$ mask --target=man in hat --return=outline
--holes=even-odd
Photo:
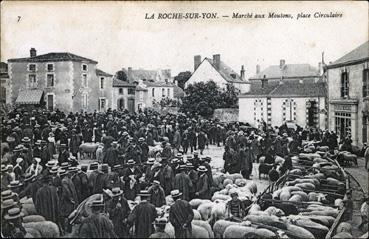
[[[103,192],[103,189],[111,189],[111,186],[109,181],[109,177],[108,173],[109,167],[107,164],[102,164],[101,167],[101,171],[98,171],[98,175],[97,175],[95,183],[93,189],[93,194],[98,194]]]
[[[186,201],[181,199],[182,193],[179,192],[179,190],[172,190],[171,195],[175,203],[171,205],[169,212],[169,222],[173,225],[175,232],[175,238],[191,238],[192,236],[192,228],[191,224],[194,217],[194,214],[191,205]]]
[[[162,183],[165,193],[165,195],[169,195],[172,189],[173,189],[174,183],[175,174],[173,169],[168,163],[168,159],[163,157],[162,160],[163,167],[162,172],[162,178],[165,180]]]
[[[154,158],[150,158],[146,161],[145,165],[146,163],[145,172],[145,181],[148,185],[149,184],[153,181],[154,172],[153,174],[152,166],[154,165],[155,161],[155,159]]]
[[[208,140],[206,135],[204,131],[202,129],[198,135],[198,147],[200,151],[201,156],[202,155],[205,148],[205,146]]]
[[[114,231],[114,227],[112,222],[109,219],[103,212],[104,208],[104,204],[103,195],[99,195],[101,196],[91,203],[91,208],[92,214],[87,219],[83,220],[78,233],[78,237],[83,238],[118,238]]]
[[[107,146],[103,148],[103,156],[102,161],[107,164],[111,167],[112,167],[117,164],[118,164],[118,154],[117,143],[118,142],[114,141],[110,144],[106,144],[105,146]]]
[[[123,188],[123,184],[120,178],[120,174],[122,174],[123,165],[118,164],[111,168],[111,172],[108,173],[108,179],[112,188],[117,187]]]
[[[116,234],[119,238],[127,238],[129,235],[129,228],[127,224],[127,219],[131,211],[129,205],[127,201],[123,196],[123,191],[118,187],[116,187],[112,189],[112,199],[110,200],[106,203],[106,207],[109,217],[109,218],[112,222],[114,226],[114,230]]]
[[[61,170],[60,169],[59,174],[61,178],[61,189],[59,193],[60,203],[60,207],[61,225],[63,232],[70,232],[71,230],[70,226],[68,223],[68,217],[73,210],[78,206],[78,199],[76,191],[73,183],[69,177],[68,173],[69,172],[65,170]]]
[[[160,183],[161,182],[157,180],[153,180],[152,185],[148,190],[148,191],[150,194],[150,202],[156,207],[161,207],[166,204],[165,193],[163,188],[161,187]]]
[[[183,199],[187,201],[191,200],[190,199],[190,190],[193,186],[192,182],[190,178],[186,173],[187,168],[186,165],[181,165],[179,169],[181,171],[175,176],[174,183],[174,189],[178,189],[183,195]]]
[[[1,206],[1,211],[2,209],[1,216],[1,229],[2,237],[9,236],[10,236],[10,231],[9,224],[4,220],[4,216],[8,213],[9,210],[15,207],[17,207],[17,203],[15,203],[13,199],[2,199]]]
[[[142,163],[141,162],[142,153],[142,149],[137,145],[135,141],[132,141],[130,145],[127,147],[126,152],[126,156],[128,159],[132,159],[138,164]]]
[[[2,191],[6,190],[9,184],[12,180],[12,179],[11,175],[7,172],[7,166],[3,164],[1,164],[1,191]]]
[[[142,152],[141,157],[141,162],[144,163],[148,160],[149,148],[149,147],[144,137],[140,137],[139,140],[139,147],[140,147]]]
[[[67,149],[67,145],[65,144],[60,144],[60,153],[58,157],[58,161],[59,165],[60,165],[65,162],[68,162],[68,158],[70,157],[70,154],[68,150]]]
[[[154,222],[156,217],[157,217],[157,212],[155,206],[149,202],[150,194],[146,191],[142,191],[138,194],[141,198],[141,202],[135,207],[130,215],[129,214],[128,221],[130,225],[134,224],[135,228],[135,233],[134,233],[137,238],[147,238],[154,232],[154,228],[152,223]]]
[[[196,190],[195,186],[197,182],[198,178],[198,171],[194,169],[192,163],[188,162],[186,164],[187,169],[187,173],[192,183],[193,187],[190,188],[189,196],[190,200],[194,198],[195,198],[195,194]]]
[[[40,163],[44,168],[46,164],[52,157],[52,154],[51,156],[47,145],[48,144],[46,140],[41,140],[41,163]]]
[[[22,198],[26,196],[29,198],[32,198],[34,202],[36,199],[36,195],[37,191],[41,186],[42,185],[41,183],[34,174],[28,173],[26,173],[24,180],[24,188],[22,192],[20,192],[19,197],[20,198]]]
[[[68,169],[68,173],[71,180],[75,188],[78,200],[77,201],[78,204],[82,202],[83,201],[81,193],[82,191],[82,184],[81,179],[78,174],[79,170],[77,167],[71,167]]]
[[[94,162],[90,164],[90,170],[93,171],[89,174],[88,179],[89,196],[90,195],[94,193],[94,188],[96,181],[97,177],[99,173],[98,166],[100,165],[96,162]]]
[[[151,234],[149,238],[170,238],[169,233],[168,235],[165,231],[165,229],[167,222],[168,222],[166,218],[162,217],[164,218],[160,218],[156,219],[154,224],[155,226],[155,233]]]
[[[180,131],[179,126],[176,126],[175,128],[175,132],[173,136],[173,145],[174,147],[177,151],[178,152],[182,143],[182,137]]]
[[[71,152],[73,156],[78,157],[78,155],[79,147],[82,142],[81,136],[79,135],[77,135],[77,131],[76,129],[72,129],[72,133],[70,141],[70,146],[69,144],[70,149],[70,153]]]
[[[207,171],[206,167],[202,166],[198,166],[200,167],[197,169],[199,173],[199,178],[196,185],[196,191],[195,196],[201,199],[209,199],[211,198],[209,180],[207,175]]]
[[[8,235],[3,235],[12,238],[24,238],[27,232],[26,231],[22,224],[23,220],[22,219],[24,215],[23,214],[20,209],[21,208],[12,208],[10,209],[9,209],[7,214],[3,217],[6,221],[6,230]],[[3,232],[3,227],[2,230]]]
[[[128,201],[129,200],[133,200],[136,196],[140,189],[139,179],[142,175],[142,173],[139,168],[135,166],[135,162],[133,159],[129,159],[127,163],[128,167],[123,170],[124,191],[124,194]]]
[[[213,184],[213,177],[210,164],[211,160],[212,160],[211,157],[207,156],[205,157],[201,160],[201,165],[206,167],[207,171],[207,175],[209,180],[209,186],[211,187]]]
[[[44,217],[45,219],[49,221],[53,221],[54,223],[59,224],[59,217],[60,219],[59,210],[59,199],[56,187],[50,184],[52,178],[48,175],[46,175],[41,179],[42,183],[42,187],[37,191],[36,195],[35,206],[37,213]]]
[[[368,224],[369,210],[369,198],[367,194],[364,198],[364,201],[362,205],[361,206],[360,213],[361,211],[361,222],[359,226],[357,227],[361,230],[365,229],[363,227]]]

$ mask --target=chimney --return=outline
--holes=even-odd
[[[167,78],[166,80],[165,78],[165,83],[168,84],[169,83]]]
[[[132,75],[132,67],[128,67],[127,74],[127,80],[130,84],[132,80],[133,80]]]
[[[280,69],[284,69],[283,68],[285,65],[285,61],[286,60],[282,59],[280,61]]]
[[[201,63],[201,55],[195,55],[194,58],[194,71],[198,68]]]
[[[241,68],[240,74],[241,80],[245,80],[245,72],[244,65],[242,65]]]
[[[318,67],[320,77],[322,74],[323,76],[323,66],[322,62],[319,62]]]
[[[37,56],[37,52],[35,48],[31,48],[30,51],[30,57],[36,57]]]
[[[256,74],[259,74],[260,72],[260,65],[258,63],[256,66]]]
[[[262,80],[261,81],[262,85],[260,86],[263,88],[267,86],[268,82],[267,78],[266,80],[266,75],[264,75]]]
[[[213,65],[218,71],[220,67],[220,54],[216,54],[214,55],[213,56]]]

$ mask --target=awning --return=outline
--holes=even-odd
[[[26,90],[19,92],[18,96],[15,102],[17,104],[40,104],[41,99],[43,95],[43,91],[41,90]]]

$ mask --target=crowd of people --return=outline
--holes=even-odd
[[[92,205],[92,215],[82,221],[76,236],[93,238],[110,237],[126,237],[153,238],[165,236],[164,228],[167,220],[158,216],[156,209],[166,204],[166,197],[170,194],[174,201],[170,208],[168,221],[174,226],[176,238],[186,238],[191,232],[191,222],[194,216],[189,201],[194,198],[211,199],[213,192],[218,190],[214,184],[211,164],[212,158],[204,155],[205,148],[213,145],[225,148],[223,172],[241,173],[246,180],[253,176],[253,163],[264,157],[265,163],[273,164],[276,156],[286,158],[276,177],[293,166],[290,157],[300,152],[303,140],[318,140],[333,151],[338,145],[337,136],[332,132],[301,128],[293,129],[284,124],[280,127],[268,129],[264,121],[257,129],[237,122],[225,124],[215,120],[209,120],[184,114],[174,114],[161,115],[156,112],[147,110],[136,113],[113,111],[88,113],[84,112],[66,114],[60,111],[33,110],[29,111],[16,109],[3,118],[1,127],[2,147],[1,171],[2,217],[2,237],[20,237],[26,233],[20,222],[22,217],[20,198],[31,198],[39,215],[57,224],[63,234],[71,233],[70,215],[83,201],[95,195]],[[94,156],[97,160],[83,163],[81,145],[87,143],[95,143],[99,145]],[[240,216],[242,212],[237,195],[233,195],[228,208],[230,215]],[[141,201],[132,211],[128,204],[128,200],[135,200],[139,196]],[[16,210],[18,216],[9,216]],[[347,137],[347,146],[352,144]]]

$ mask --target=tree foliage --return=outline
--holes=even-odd
[[[117,79],[120,80],[124,81],[128,81],[128,79],[126,73],[123,71],[121,70],[117,72],[116,75]]]
[[[214,109],[221,108],[233,108],[237,107],[238,101],[237,92],[233,85],[227,85],[226,89],[222,89],[217,86],[215,82],[211,81],[205,82],[207,83],[201,82],[189,85],[185,91],[186,94],[182,101],[181,110],[183,112],[188,112],[194,114],[198,114],[205,117],[209,117],[214,113]]]
[[[180,72],[176,77],[175,75],[174,80],[178,82],[178,86],[184,90],[185,83],[186,83],[191,76],[191,72],[190,71],[186,71],[184,72]]]

